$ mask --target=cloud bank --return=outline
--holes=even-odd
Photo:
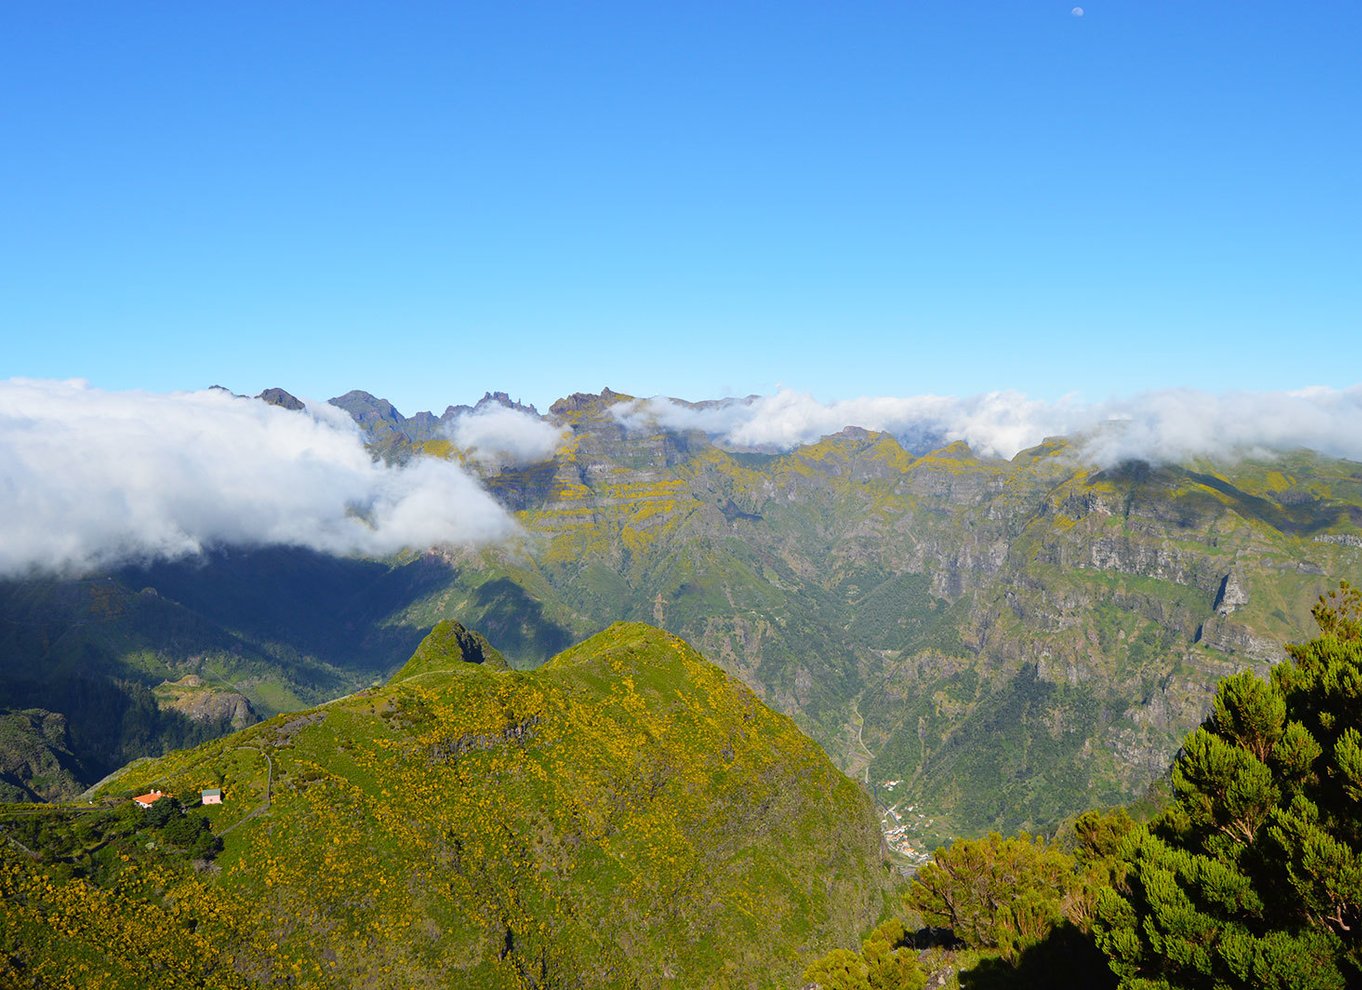
[[[529,413],[496,403],[489,403],[458,417],[450,424],[449,433],[452,442],[480,464],[487,467],[511,467],[539,463],[551,458],[566,436],[566,430]]]
[[[1235,457],[1304,447],[1339,457],[1362,460],[1362,386],[1339,390],[1320,387],[1291,392],[1211,394],[1192,390],[1166,390],[1092,404],[1069,399],[1052,402],[1037,401],[1015,392],[992,392],[970,397],[927,396],[862,398],[823,403],[804,393],[784,389],[772,395],[692,407],[661,397],[615,406],[616,417],[631,429],[699,430],[737,447],[786,450],[851,426],[892,433],[918,452],[963,439],[978,453],[1009,458],[1049,436],[1078,437],[1078,457],[1104,467],[1132,459],[1166,463],[1200,456]]]
[[[293,545],[330,553],[386,554],[407,547],[485,543],[509,536],[516,527],[509,515],[458,465],[428,458],[398,468],[373,461],[349,415],[324,403],[308,403],[307,412],[293,412],[218,390],[163,395],[137,392],[104,392],[77,382],[14,380],[0,382],[0,576],[17,576],[37,570],[77,573],[132,560],[181,557],[219,546]]]

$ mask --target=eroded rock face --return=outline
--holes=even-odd
[[[1217,614],[1224,616],[1228,615],[1240,607],[1248,604],[1249,600],[1248,592],[1244,588],[1235,572],[1232,571],[1222,579],[1213,607]]]
[[[184,684],[191,678],[186,678],[175,685],[191,690],[182,690],[163,707],[177,711],[196,722],[220,724],[238,730],[258,722],[259,717],[247,698],[240,693],[203,688],[198,684]]]
[[[1255,634],[1247,626],[1226,620],[1227,611],[1218,611],[1217,615],[1207,619],[1200,629],[1198,640],[1201,644],[1225,654],[1242,656],[1252,661],[1263,663],[1275,663],[1286,657],[1283,645],[1273,640]]]

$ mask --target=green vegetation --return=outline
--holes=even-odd
[[[870,927],[884,907],[888,881],[870,802],[795,726],[676,638],[642,625],[620,623],[527,674],[467,660],[476,637],[453,625],[439,627],[393,682],[308,712],[278,717],[204,746],[131,765],[101,788],[107,798],[158,787],[178,795],[220,785],[227,801],[195,812],[224,844],[210,868],[195,867],[189,824],[163,841],[186,851],[178,858],[116,857],[114,872],[85,868],[68,876],[10,844],[0,854],[5,903],[23,910],[0,912],[0,945],[10,973],[42,975],[43,986],[167,986],[300,985],[390,987],[787,987],[810,960]],[[162,928],[171,936],[153,957],[188,953],[172,970],[135,981],[120,959],[125,953],[148,951]],[[113,934],[102,952],[88,934],[95,918]]]
[[[1078,883],[1075,859],[1037,837],[1022,836],[1005,838],[994,832],[981,840],[962,840],[937,850],[932,861],[917,874],[906,900],[907,907],[918,912],[929,927],[947,928],[970,948],[996,949],[1004,960],[1014,961],[1023,950],[1042,941],[1064,917],[1064,906],[1073,899]]]
[[[1063,844],[1025,835],[1006,838],[994,832],[978,840],[963,839],[937,849],[930,862],[916,874],[902,901],[903,914],[883,923],[868,937],[859,954],[839,948],[807,968],[805,976],[825,990],[840,986],[862,990],[916,990],[929,975],[935,983],[979,988],[1082,987],[1089,990],[1115,986],[1117,981],[1091,939],[1093,915],[1098,894],[1124,874],[1116,852],[1120,841],[1135,825],[1128,815],[1120,810],[1105,812],[1089,811],[1067,824]]]
[[[822,990],[921,990],[927,979],[919,962],[917,953],[911,942],[909,933],[901,920],[893,918],[878,925],[863,942],[859,953],[844,949],[835,949],[808,966],[803,974],[805,980],[814,983]]]
[[[0,806],[0,984],[9,987],[68,988],[72,990],[140,986],[237,988],[248,985],[213,939],[196,934],[197,923],[187,904],[167,895],[173,880],[212,872],[222,844],[203,812],[186,812],[174,798],[163,798],[145,810],[128,801],[94,806]]]

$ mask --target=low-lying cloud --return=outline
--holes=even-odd
[[[1335,456],[1362,460],[1362,386],[1339,390],[1319,387],[1291,392],[1234,393],[1219,395],[1191,390],[1166,390],[1090,404],[1073,399],[1045,403],[1015,392],[993,392],[969,397],[927,396],[861,398],[823,403],[804,393],[784,389],[774,394],[693,407],[660,397],[615,406],[615,415],[630,429],[700,430],[738,448],[787,450],[850,426],[892,433],[918,452],[961,439],[981,454],[1008,458],[1052,435],[1078,438],[1077,457],[1104,466],[1135,459],[1164,463],[1202,456],[1225,458],[1305,447]]]
[[[389,554],[405,547],[483,543],[508,537],[516,530],[513,520],[468,473],[454,463],[423,458],[403,467],[376,462],[365,449],[358,429],[346,414],[323,403],[309,403],[306,412],[293,412],[218,390],[169,394],[100,391],[79,382],[12,380],[0,384],[0,577],[40,571],[77,573],[128,561],[188,556],[219,546],[293,545],[330,553]]]
[[[551,458],[566,436],[566,430],[532,414],[493,402],[460,416],[450,424],[449,434],[453,443],[484,467],[512,467],[543,462]]]

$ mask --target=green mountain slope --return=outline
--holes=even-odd
[[[63,716],[40,709],[0,712],[0,802],[32,800],[45,801],[71,797],[83,790],[80,781],[89,774],[70,750],[66,721]]]
[[[615,625],[527,674],[469,661],[456,628],[442,627],[394,682],[300,714],[279,717],[192,750],[132,765],[100,790],[102,797],[159,788],[183,796],[221,785],[227,802],[202,811],[226,843],[212,868],[195,870],[143,846],[95,852],[93,863],[69,881],[7,846],[0,867],[5,902],[3,947],[14,969],[47,974],[55,986],[83,963],[108,986],[134,985],[119,960],[154,944],[163,925],[200,968],[174,985],[301,984],[378,987],[775,987],[792,985],[807,959],[836,944],[851,944],[882,908],[886,875],[870,801],[793,725],[677,638],[639,624]]]

